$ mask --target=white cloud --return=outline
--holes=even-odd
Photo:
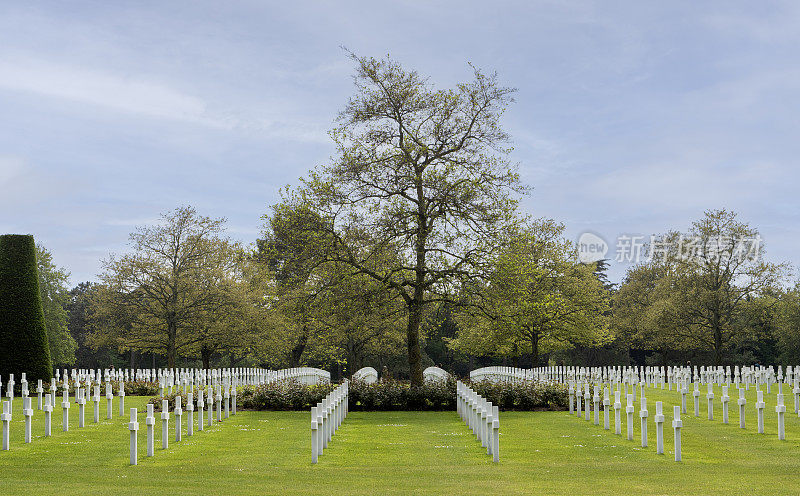
[[[220,128],[231,127],[224,120],[212,118],[206,113],[206,105],[202,99],[189,95],[162,83],[134,77],[125,77],[99,70],[56,63],[27,56],[13,55],[0,58],[0,88],[31,93],[109,108],[118,111],[158,118],[171,119]]]
[[[96,106],[107,110],[152,118],[181,122],[271,139],[316,143],[330,143],[327,133],[328,123],[295,116],[279,115],[267,118],[263,109],[233,109],[224,102],[211,104],[204,99],[187,93],[162,82],[120,75],[105,71],[53,62],[17,54],[5,57],[0,53],[0,89],[33,94]],[[332,69],[324,67],[318,70],[323,74]]]

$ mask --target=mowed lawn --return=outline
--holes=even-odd
[[[169,450],[160,450],[160,421],[157,417],[155,457],[145,457],[144,398],[127,397],[125,407],[140,407],[139,466],[128,466],[128,419],[119,417],[115,398],[115,418],[105,421],[105,401],[101,402],[101,424],[92,424],[91,402],[86,406],[87,427],[77,429],[77,405],[72,404],[70,432],[62,433],[60,404],[53,418],[53,437],[44,439],[42,412],[35,412],[33,444],[24,445],[21,400],[15,400],[11,451],[0,453],[0,493],[5,494],[384,494],[778,494],[800,494],[800,421],[793,411],[793,397],[787,391],[786,441],[778,441],[774,393],[767,396],[766,435],[756,433],[755,390],[748,392],[747,429],[738,429],[737,393],[731,392],[730,425],[722,425],[721,392],[717,387],[714,422],[706,419],[705,388],[701,388],[701,417],[693,418],[692,397],[687,396],[688,415],[683,415],[683,462],[673,462],[672,450],[671,405],[680,402],[677,392],[648,389],[649,423],[649,448],[641,449],[637,402],[634,442],[625,440],[625,420],[621,436],[613,435],[613,410],[610,432],[599,426],[563,412],[501,412],[501,463],[495,464],[454,412],[351,412],[316,466],[310,463],[310,414],[306,412],[241,412],[219,424],[176,443],[171,432]],[[665,400],[665,455],[655,454],[655,400]]]

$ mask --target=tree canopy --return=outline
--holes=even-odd
[[[595,264],[584,264],[579,261],[574,245],[563,237],[564,226],[549,219],[539,219],[531,222],[519,222],[513,231],[507,244],[496,259],[488,284],[480,291],[474,304],[466,307],[459,320],[461,332],[455,344],[463,349],[476,352],[518,355],[524,352],[532,353],[532,366],[537,366],[539,353],[569,348],[577,344],[597,346],[609,340],[607,317],[609,295],[601,280],[595,274]]]
[[[130,237],[132,252],[118,257],[112,256],[104,262],[103,285],[97,294],[96,331],[93,335],[96,345],[115,343],[122,349],[157,352],[167,357],[169,366],[174,367],[177,356],[198,356],[204,348],[215,348],[241,337],[239,323],[245,323],[236,305],[248,285],[235,279],[241,271],[237,264],[245,259],[238,245],[221,236],[224,220],[201,216],[191,207],[182,207],[162,215],[160,224],[139,227]]]
[[[308,227],[320,241],[322,261],[346,264],[393,291],[408,308],[405,337],[412,384],[422,384],[420,328],[426,307],[433,303],[452,300],[460,285],[486,275],[489,256],[494,252],[504,225],[511,220],[516,206],[515,194],[524,192],[514,165],[508,159],[508,136],[500,124],[503,112],[512,99],[513,89],[501,86],[494,75],[487,75],[474,68],[472,80],[448,89],[434,89],[427,79],[390,58],[381,60],[351,55],[356,65],[355,92],[338,118],[339,125],[331,133],[338,152],[331,163],[312,172],[299,190],[285,197],[287,203],[314,211],[321,221]],[[386,253],[398,254],[396,259],[386,260]]]

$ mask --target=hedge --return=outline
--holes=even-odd
[[[476,392],[500,408],[501,411],[516,410],[528,411],[533,410],[566,410],[568,406],[568,391],[567,386],[563,384],[545,383],[528,381],[516,382],[502,382],[478,381],[469,384]]]
[[[25,373],[29,383],[41,379],[48,382],[51,378],[52,366],[38,282],[35,242],[32,235],[1,235],[0,240],[0,376],[4,381],[14,372],[16,384],[21,382],[21,372]]]
[[[413,387],[408,382],[394,381],[385,381],[369,384],[359,381],[351,381],[349,407],[350,411],[416,411],[427,410],[456,411],[455,397],[456,381],[452,380],[427,382],[423,386]],[[237,389],[237,408],[245,410],[310,410],[337,386],[330,384],[307,386],[292,379],[256,386],[242,386]],[[564,385],[533,382],[509,383],[493,383],[485,381],[470,384],[475,390],[502,410],[566,410],[568,403],[567,389]],[[177,392],[163,397],[155,397],[150,400],[158,411],[163,399],[168,399],[172,409]],[[181,394],[184,407],[187,399],[186,394]]]

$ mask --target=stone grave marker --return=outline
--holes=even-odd
[[[785,438],[784,417],[786,409],[784,402],[784,398],[783,394],[779,393],[777,395],[777,404],[775,410],[778,416],[778,440],[784,440]]]
[[[680,407],[674,405],[674,419],[672,423],[673,428],[674,432],[674,447],[675,461],[681,461],[681,437],[682,421],[680,417]]]
[[[662,402],[657,400],[656,405],[656,412],[654,417],[654,421],[656,425],[657,443],[657,454],[664,454],[663,439],[663,425],[665,419],[662,410]]]
[[[43,408],[45,417],[44,420],[45,437],[50,437],[51,433],[51,417],[53,409],[53,397],[49,393],[45,395],[44,405]]]
[[[62,406],[62,431],[67,432],[69,429],[69,413],[70,405],[69,398],[68,393],[69,395],[68,389],[65,388],[63,391]]]
[[[154,424],[155,426],[154,408],[153,404],[149,403],[148,402],[147,406],[145,422],[147,431],[147,456],[150,457],[154,456]]]
[[[647,399],[644,395],[644,388],[642,391],[642,395],[640,399],[640,410],[639,414],[641,423],[641,445],[643,448],[648,446],[647,437],[647,419],[649,415],[647,408]]]
[[[2,450],[8,451],[10,448],[10,424],[12,417],[11,405],[10,401],[3,401],[3,411],[0,415],[0,421],[2,421],[2,426],[3,432],[2,437]]]
[[[138,461],[138,447],[137,436],[139,428],[139,424],[137,420],[137,408],[130,408],[130,421],[128,425],[130,433],[130,465],[137,465]]]
[[[161,421],[162,419],[162,449],[168,449],[169,427],[169,401],[165,399],[162,402]]]
[[[187,436],[193,436],[194,414],[194,403],[193,392],[187,392],[187,405],[186,409],[188,413],[187,424]]]
[[[627,404],[626,408],[627,418],[627,439],[633,441],[633,420],[635,409],[633,403],[633,394],[627,394]]]
[[[175,419],[175,441],[180,442],[182,438],[182,414],[183,414],[181,405],[182,397],[179,395],[175,397],[175,407],[174,411]]]

